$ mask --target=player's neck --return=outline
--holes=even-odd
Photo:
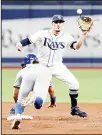
[[[58,36],[60,33],[60,31],[56,31],[52,30],[52,33],[56,36]]]

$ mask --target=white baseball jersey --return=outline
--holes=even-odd
[[[29,64],[28,66],[21,70],[21,74],[20,72],[22,80],[18,96],[18,102],[21,102],[23,98],[27,97],[28,95],[31,91],[32,90],[34,90],[35,96],[36,97],[41,97],[45,103],[45,101],[47,96],[48,90],[50,84],[51,76],[52,78],[51,71],[47,67],[41,64]]]
[[[66,67],[62,62],[62,60],[64,53],[66,47],[70,47],[72,44],[76,42],[73,37],[68,34],[63,33],[62,30],[58,36],[56,36],[53,34],[51,29],[49,30],[40,30],[34,34],[30,36],[29,37],[30,42],[35,44],[38,49],[37,57],[38,57],[39,62],[44,64],[45,65],[49,67],[52,73],[52,75],[68,84],[70,90],[70,94],[76,94],[78,89],[79,89],[79,83],[75,77]],[[39,45],[38,43],[39,41]]]
[[[39,31],[29,37],[29,41],[30,39],[31,43],[35,43],[39,41],[39,44],[35,44],[38,46],[36,46],[38,49],[38,54],[37,56],[40,62],[43,63],[48,66],[53,66],[54,63],[58,62],[62,62],[62,58],[66,47],[70,47],[73,42],[75,42],[74,38],[71,36],[67,34],[65,34],[62,32],[57,36],[53,35],[52,31],[50,30],[39,30]]]

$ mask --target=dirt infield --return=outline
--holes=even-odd
[[[86,118],[81,118],[77,116],[71,116],[70,113],[70,104],[57,104],[57,107],[55,108],[47,108],[47,105],[49,104],[45,104],[43,108],[41,110],[37,110],[30,106],[25,109],[25,113],[23,114],[34,116],[34,119],[32,120],[22,120],[21,123],[21,128],[18,130],[13,130],[11,129],[11,125],[12,121],[7,121],[6,119],[9,115],[9,111],[13,104],[11,103],[2,103],[2,134],[102,134],[102,104],[79,104],[79,106],[80,108],[88,113],[88,117]]]

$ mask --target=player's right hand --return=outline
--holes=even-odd
[[[22,51],[22,45],[19,41],[16,45],[16,47],[18,51]]]
[[[52,108],[56,107],[56,104],[52,105],[50,104],[49,103],[48,108]]]

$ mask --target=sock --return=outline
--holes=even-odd
[[[16,102],[15,109],[15,114],[22,114],[24,111],[24,107],[20,105],[22,104],[18,102],[17,104]]]
[[[77,106],[77,100],[78,94],[69,94],[71,99],[71,108]]]
[[[54,98],[50,98],[50,102],[52,106],[53,105],[56,103],[56,97],[52,97]]]

